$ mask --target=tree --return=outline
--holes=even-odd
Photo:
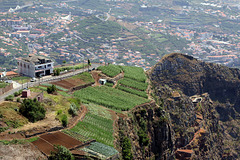
[[[89,59],[88,60],[88,66],[91,66],[91,63]]]
[[[55,85],[54,85],[47,87],[47,90],[48,94],[51,94],[57,91],[57,89]]]
[[[61,119],[61,120],[63,127],[67,127],[68,123],[68,118],[66,114],[64,114]]]
[[[45,116],[46,111],[43,106],[42,106],[40,102],[38,102],[35,98],[34,100],[30,99],[24,99],[20,107],[19,112],[24,116],[31,122],[35,122],[39,120],[42,120]]]
[[[128,137],[124,137],[123,140],[122,145],[121,143],[122,149],[122,158],[125,160],[132,160],[133,158],[133,156],[131,152],[131,142],[129,138]]]
[[[51,155],[49,156],[49,160],[74,160],[74,158],[71,153],[66,147],[58,145],[56,146],[55,144],[54,149],[55,147],[55,151],[51,151]]]

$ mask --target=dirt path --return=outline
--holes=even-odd
[[[101,71],[93,71],[91,72],[93,79],[94,77],[95,82],[95,86],[100,86],[99,80],[100,78],[99,73],[100,75]]]

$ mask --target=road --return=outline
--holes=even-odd
[[[66,73],[62,75],[58,76],[49,76],[43,77],[39,79],[35,82],[30,82],[22,84],[22,85],[7,92],[2,95],[0,95],[0,102],[4,101],[5,97],[10,96],[8,95],[13,95],[14,93],[15,92],[16,92],[24,88],[28,88],[31,87],[36,86],[42,83],[47,82],[55,81],[65,79],[67,78],[83,72],[87,70],[87,68],[83,69],[80,69],[72,72]],[[93,63],[89,69],[91,69],[96,68],[100,66],[100,64],[95,64]]]

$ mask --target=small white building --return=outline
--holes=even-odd
[[[26,76],[33,77],[38,77],[47,75],[51,75],[53,72],[53,66],[54,62],[51,60],[41,56],[30,56],[26,58],[22,58],[22,60],[18,60],[18,73]]]

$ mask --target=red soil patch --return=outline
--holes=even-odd
[[[54,150],[54,146],[43,139],[40,138],[36,141],[32,142],[38,149],[46,155],[50,155],[52,150],[53,152]]]
[[[63,133],[58,131],[58,132],[46,134],[44,135],[42,135],[39,137],[45,140],[53,145],[60,145],[64,146],[69,149],[82,144],[83,143]]]
[[[75,78],[77,79],[67,78],[69,79],[62,80],[55,82],[50,83],[64,88],[69,89],[73,87],[81,85],[86,84],[83,80],[79,79]]]
[[[94,77],[95,83],[95,85],[98,86],[100,85],[99,80],[100,78],[99,73],[102,73],[98,71],[93,71],[91,72],[93,79]]]

